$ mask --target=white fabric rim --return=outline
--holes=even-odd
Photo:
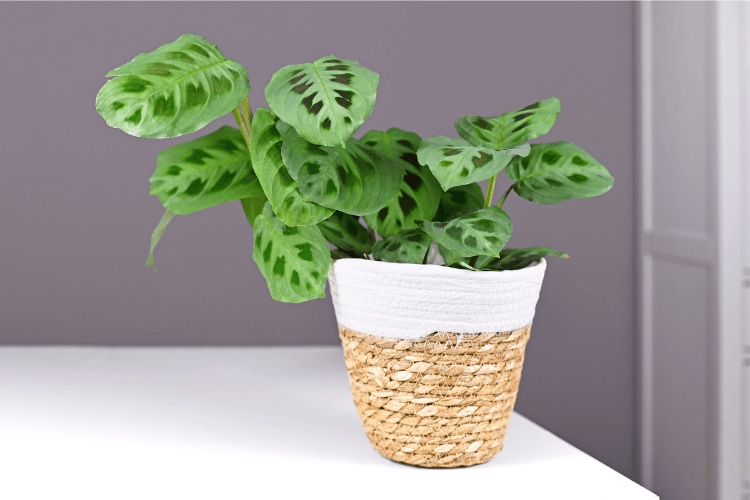
[[[436,332],[468,333],[505,332],[526,326],[532,322],[546,267],[545,259],[522,270],[496,272],[492,271],[478,272],[435,265],[424,265],[382,262],[362,259],[340,259],[331,264],[329,276],[332,299],[338,323],[355,331],[370,335],[403,339],[417,339]]]

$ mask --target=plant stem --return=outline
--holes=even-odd
[[[248,151],[250,151],[250,147],[251,125],[253,116],[248,97],[245,97],[238,107],[232,110],[234,116],[245,140]]]
[[[497,206],[499,207],[497,208],[502,208],[503,205],[507,197],[511,191],[513,187],[513,185],[511,185],[499,201]]]
[[[484,207],[487,208],[491,205],[494,192],[494,188],[497,178],[497,174],[489,180],[489,182]]]

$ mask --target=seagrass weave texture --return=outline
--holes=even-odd
[[[529,338],[531,325],[506,333],[459,334],[439,332],[417,340],[403,340],[365,335],[339,325],[354,402],[370,443],[382,455],[397,462],[426,467],[452,467],[473,465],[488,461],[502,449],[503,441],[517,395],[526,344]]]

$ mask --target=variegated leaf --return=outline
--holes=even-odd
[[[279,120],[277,127],[283,139],[282,157],[291,177],[296,180],[304,199],[314,202],[326,207],[354,215],[365,215],[378,211],[397,193],[404,175],[404,170],[392,159],[352,138],[346,141],[347,148],[319,146],[304,139],[289,125]]]
[[[613,185],[614,180],[605,167],[584,150],[569,142],[557,142],[553,143],[532,145],[530,154],[524,158],[515,158],[506,171],[507,177],[516,181],[513,185],[514,191],[524,199],[543,204],[553,204],[571,199],[592,197],[608,192]]]
[[[511,249],[502,249],[499,257],[480,256],[476,264],[477,269],[498,270],[513,270],[522,269],[534,262],[539,262],[544,256],[553,256],[566,259],[570,256],[547,247],[529,247],[531,248]]]
[[[331,243],[340,249],[355,253],[361,256],[372,253],[373,242],[367,230],[359,221],[359,217],[336,211],[328,218],[317,225],[324,237]]]
[[[404,169],[405,174],[400,187],[400,192],[375,214],[365,216],[365,221],[385,239],[405,229],[410,229],[418,227],[416,220],[430,220],[435,216],[440,198],[443,191],[437,181],[427,167],[420,165],[416,155],[421,139],[418,135],[395,128],[391,128],[387,132],[371,131],[364,135],[359,141],[392,158]]]
[[[512,231],[512,224],[508,215],[500,207],[492,206],[462,216],[446,222],[424,222],[421,229],[440,245],[459,255],[482,255],[499,256],[500,251],[511,237]]]
[[[150,53],[140,54],[131,61],[109,72],[106,76],[117,76],[105,84],[96,97],[96,109],[109,125],[121,129],[130,135],[152,138],[174,137],[197,131],[215,119],[231,111],[246,97],[250,90],[246,69],[234,61],[225,58],[216,46],[201,37],[189,33],[179,37],[176,41],[162,46]]]
[[[361,66],[357,61],[341,60],[332,55],[318,60],[312,63],[287,66],[276,72],[265,90],[265,96],[270,108],[285,122],[290,124],[298,131],[299,135],[311,143],[326,146],[345,146],[347,139],[356,132],[373,109],[379,79],[379,75]]]
[[[553,126],[560,111],[560,101],[554,97],[546,100],[537,102],[518,110],[492,118],[468,115],[461,116],[455,123],[455,128],[460,136],[476,146],[498,149],[515,147],[547,133]]]
[[[261,212],[267,200],[266,195],[262,194],[254,197],[243,198],[240,200],[246,217],[252,227],[255,219]]]
[[[480,186],[476,182],[461,186],[457,186],[446,191],[441,194],[439,205],[436,214],[432,220],[436,222],[444,222],[453,219],[482,208],[484,204],[484,195]]]
[[[282,159],[281,153],[283,141],[281,136],[276,127],[279,120],[268,108],[258,108],[253,118],[250,142],[254,168],[264,192],[278,217],[288,226],[313,225],[327,218],[333,213],[333,209],[327,208],[303,199],[297,183],[290,175]]]
[[[419,163],[427,165],[444,190],[457,186],[485,180],[491,178],[504,169],[515,155],[526,156],[529,151],[529,145],[525,144],[509,149],[495,150],[484,147],[473,146],[465,140],[440,136],[436,136],[422,141],[417,153]]]
[[[229,126],[225,126],[210,134],[164,150],[158,154],[156,172],[150,177],[151,193],[157,196],[166,209],[178,214],[187,214],[229,201],[263,194],[261,187],[255,174],[245,142],[239,130]]]
[[[296,303],[326,296],[324,291],[330,263],[330,252],[326,241],[316,225],[290,227],[285,225],[275,214],[268,202],[254,221],[254,243],[253,258],[267,282],[272,298],[279,301]]]
[[[405,230],[386,239],[380,240],[376,242],[373,248],[373,257],[377,260],[392,262],[402,262],[416,264],[421,264],[424,260],[432,240],[426,233],[419,228],[413,228],[415,229]]]

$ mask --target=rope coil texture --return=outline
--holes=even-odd
[[[339,334],[344,347],[344,355],[355,405],[371,445],[388,459],[416,466],[447,468],[485,463],[500,451],[517,395],[526,344],[529,339],[531,324],[521,328],[502,333],[463,334],[440,332],[415,340],[381,337],[364,334],[339,325]]]

